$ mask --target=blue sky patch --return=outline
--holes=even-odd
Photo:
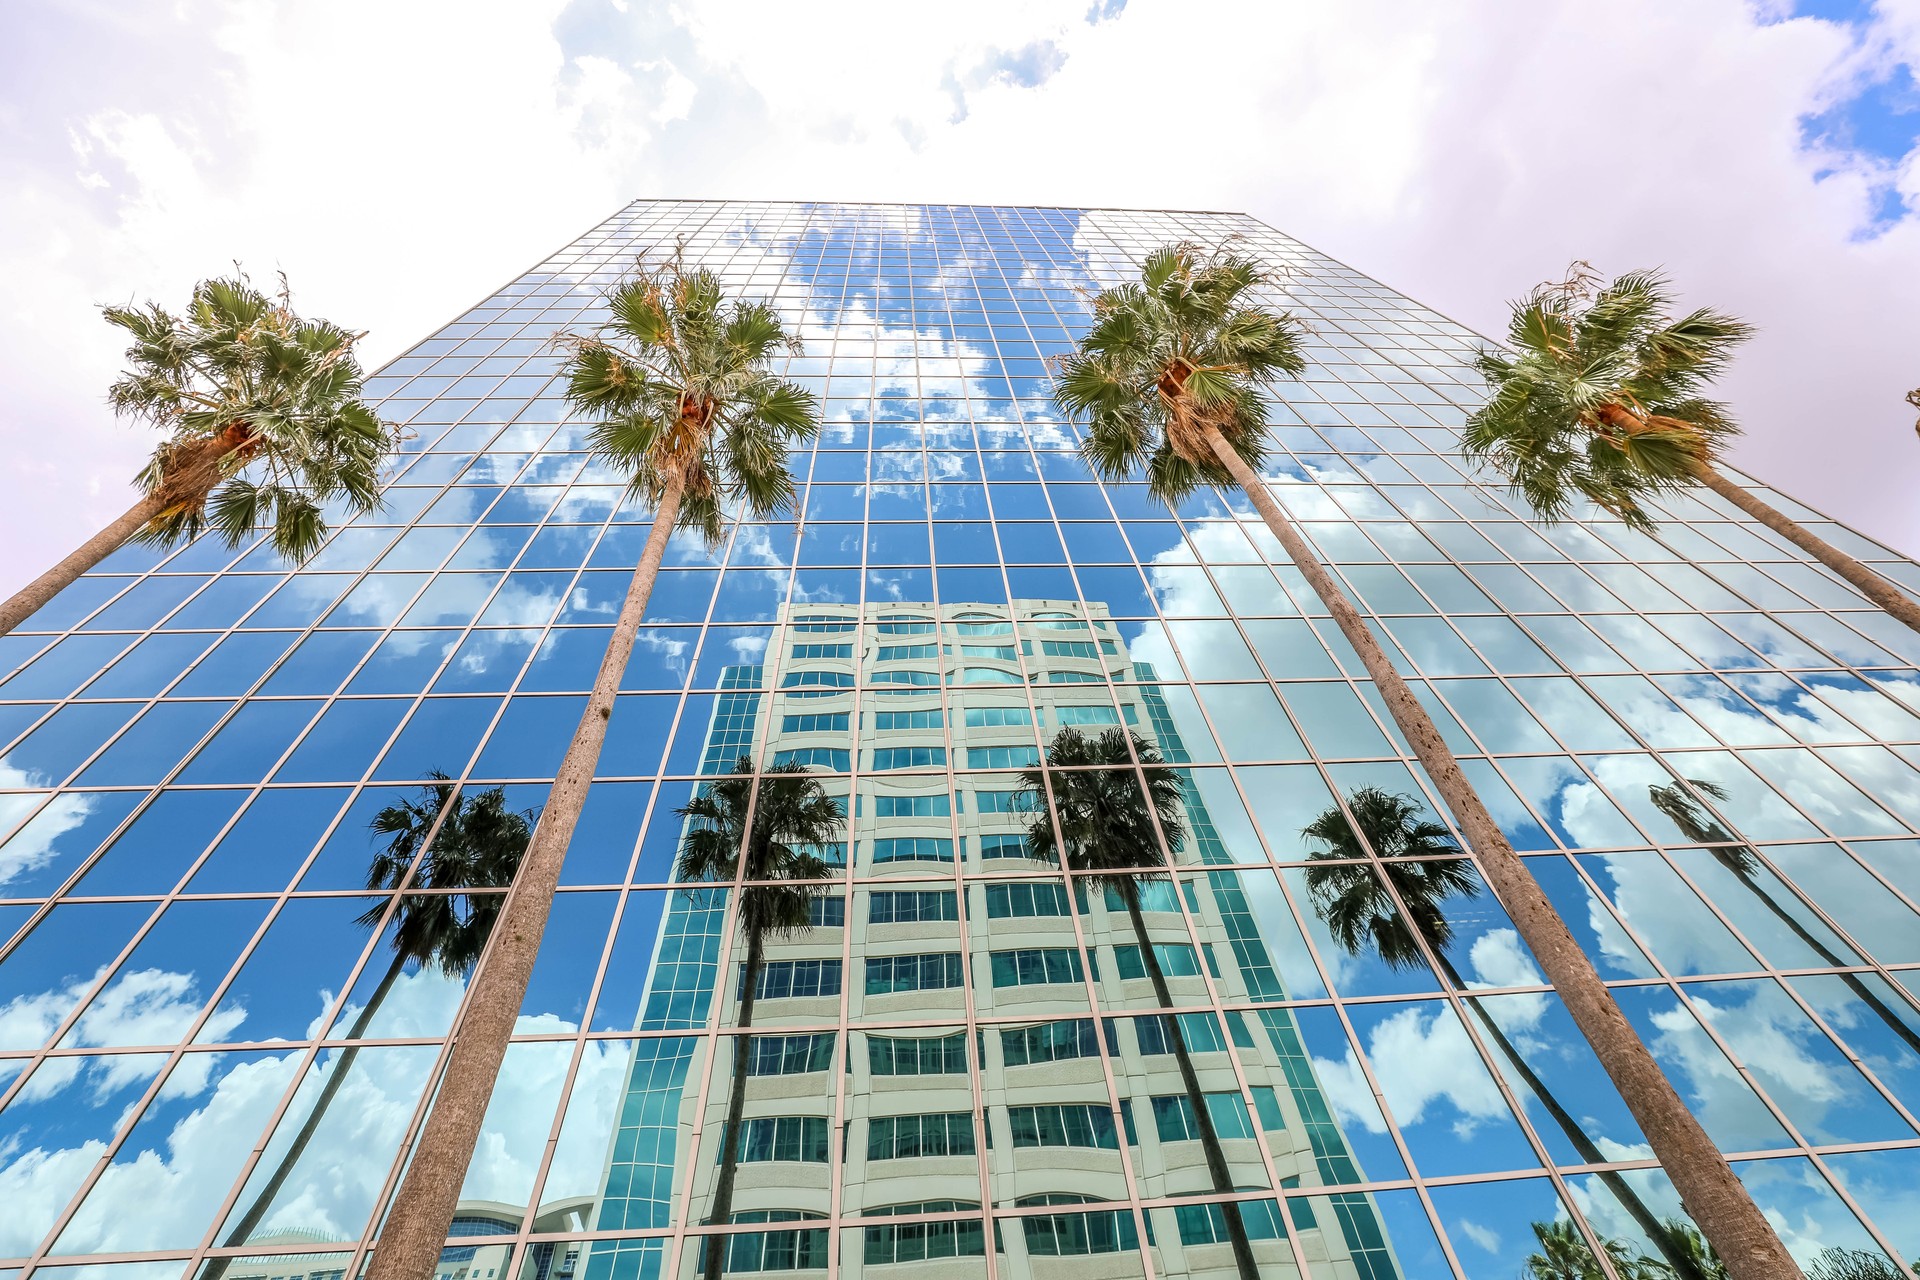
[[[1844,171],[1866,176],[1870,184],[1868,219],[1855,238],[1874,238],[1913,210],[1893,184],[1893,173],[1920,142],[1920,86],[1908,61],[1887,61],[1856,82],[1852,94],[1823,111],[1801,117],[1801,146],[1837,158],[1813,174],[1818,182]],[[1846,0],[1793,0],[1791,10],[1774,19],[1811,18],[1846,26],[1857,43],[1865,46],[1876,39],[1874,4]],[[1843,155],[1855,158],[1852,163],[1837,161]]]

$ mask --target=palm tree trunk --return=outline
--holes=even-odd
[[[1230,1196],[1237,1188],[1206,1104],[1178,1016],[1171,1013],[1156,1014],[1166,1028],[1199,1133],[1208,1168],[1216,1192]],[[1144,966],[1154,988],[1157,1002],[1162,1010],[1174,1007],[1165,975],[1154,951],[1140,904],[1138,883],[1124,878],[1117,885],[1127,906]],[[1260,1274],[1246,1230],[1240,1202],[1228,1200],[1221,1204],[1240,1280],[1259,1280]]]
[[[1478,1002],[1466,997],[1468,987],[1447,955],[1436,946],[1433,952],[1449,984],[1463,995],[1463,1000],[1521,1080],[1552,1117],[1583,1161],[1590,1164],[1606,1163],[1607,1158],[1526,1061],[1491,1014]],[[1673,1245],[1666,1228],[1619,1171],[1600,1171],[1596,1174],[1681,1280],[1714,1280],[1688,1268],[1688,1259]]]
[[[355,1042],[344,1049],[332,1066],[326,1083],[293,1142],[280,1160],[274,1173],[227,1236],[223,1247],[236,1247],[246,1243],[261,1221],[314,1136],[327,1110],[345,1081],[361,1047]],[[405,954],[396,954],[388,969],[346,1035],[348,1041],[359,1041],[405,966]],[[223,1257],[210,1260],[199,1280],[221,1280],[235,1259]]]
[[[1751,517],[1805,551],[1865,595],[1874,604],[1915,631],[1920,631],[1920,603],[1862,562],[1824,540],[1741,485],[1736,484],[1705,462],[1698,464],[1694,472],[1701,483]]]
[[[1319,561],[1258,476],[1213,426],[1206,433],[1215,455],[1248,496],[1357,653],[1400,730],[1455,817],[1478,866],[1614,1084],[1678,1190],[1683,1206],[1726,1262],[1730,1280],[1777,1280],[1797,1274],[1793,1260],[1726,1160],[1678,1094],[1617,1004],[1537,881],[1512,848],[1430,718],[1349,599]]]
[[[710,1226],[729,1223],[740,1152],[744,1138],[743,1127],[748,1078],[749,1036],[739,1035],[730,1038],[732,1049],[730,1093],[723,1137],[724,1145],[707,1221]],[[747,939],[747,955],[743,970],[743,985],[735,1026],[743,1030],[751,1026],[758,981],[764,962],[763,937],[755,931]],[[704,1280],[720,1280],[730,1239],[722,1234],[705,1237]]]
[[[1756,897],[1811,949],[1830,965],[1840,969],[1847,964],[1769,893],[1747,876],[1736,871],[1736,876]],[[1920,1036],[1882,999],[1870,990],[1858,974],[1843,973],[1838,975],[1860,1000],[1869,1008],[1916,1054],[1920,1054]]]
[[[165,506],[165,500],[156,494],[140,499],[126,512],[88,539],[78,548],[20,590],[0,605],[0,635],[8,634],[86,572],[97,565],[153,519]]]
[[[566,753],[491,940],[490,950],[473,979],[440,1088],[371,1260],[366,1280],[431,1280],[444,1244],[505,1052],[527,990],[570,840],[578,822],[603,746],[609,720],[680,505],[682,488],[674,483],[664,495],[582,717]]]

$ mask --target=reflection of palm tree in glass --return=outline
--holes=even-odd
[[[589,792],[622,684],[674,529],[699,529],[712,547],[721,540],[723,509],[743,521],[768,518],[792,506],[796,493],[786,451],[818,430],[815,397],[775,374],[776,362],[798,348],[770,303],[728,300],[721,278],[707,269],[688,270],[677,260],[615,285],[603,299],[608,320],[592,333],[561,339],[573,351],[565,369],[568,404],[596,419],[586,438],[591,457],[628,479],[627,494],[653,508],[653,521],[572,739],[559,765],[499,942],[473,981],[434,1102],[372,1256],[368,1280],[417,1280],[434,1274],[552,911],[563,865]]]
[[[1447,953],[1455,935],[1444,904],[1450,897],[1473,898],[1479,893],[1479,881],[1444,824],[1420,817],[1424,808],[1416,799],[1369,786],[1349,794],[1352,823],[1336,804],[1318,816],[1301,834],[1327,847],[1309,854],[1306,882],[1313,905],[1339,946],[1353,956],[1371,952],[1392,969],[1425,969],[1422,951],[1368,859],[1369,848],[1382,859],[1381,868],[1451,987],[1465,993],[1467,985]],[[1553,1118],[1583,1161],[1597,1165],[1608,1159],[1527,1062],[1491,1014],[1479,1001],[1465,1001],[1501,1054]],[[1598,1176],[1680,1275],[1692,1276],[1666,1230],[1620,1173],[1606,1170]]]
[[[1704,1236],[1690,1223],[1681,1219],[1668,1219],[1664,1224],[1666,1236],[1681,1256],[1682,1261],[1676,1265],[1684,1275],[1702,1280],[1727,1280],[1727,1271],[1724,1263]]]
[[[1092,300],[1092,325],[1060,363],[1055,403],[1082,427],[1082,458],[1104,479],[1130,479],[1143,469],[1149,493],[1175,506],[1204,486],[1240,488],[1358,655],[1393,720],[1456,820],[1521,937],[1611,1078],[1661,1162],[1705,1226],[1742,1262],[1742,1280],[1769,1280],[1791,1263],[1771,1226],[1667,1077],[1474,787],[1437,726],[1366,620],[1278,500],[1260,471],[1272,442],[1267,396],[1305,368],[1307,350],[1299,321],[1265,307],[1260,292],[1277,284],[1254,260],[1225,250],[1209,254],[1193,244],[1176,244],[1146,254],[1140,278],[1104,289]]]
[[[1903,1273],[1883,1255],[1874,1252],[1835,1246],[1822,1250],[1805,1269],[1808,1280],[1907,1280],[1909,1274],[1920,1274],[1920,1263],[1915,1264],[1913,1273]]]
[[[1759,856],[1751,846],[1741,842],[1698,801],[1688,794],[1678,783],[1648,786],[1652,803],[1688,840],[1701,844],[1765,906],[1813,951],[1834,968],[1845,968],[1848,963],[1795,917],[1756,877],[1762,866]],[[1842,972],[1838,977],[1911,1049],[1920,1054],[1920,1035],[1856,974]],[[1717,784],[1703,779],[1687,779],[1690,785],[1714,801],[1726,801],[1729,792]]]
[[[751,776],[731,777],[707,784],[677,813],[690,821],[679,850],[675,875],[682,882],[742,879],[735,916],[746,948],[735,1028],[743,1032],[751,1025],[767,938],[787,935],[811,926],[813,900],[824,893],[833,868],[815,850],[838,839],[845,819],[841,801],[829,795],[803,764],[781,764],[768,768],[755,795]],[[733,1037],[731,1087],[723,1136],[724,1147],[707,1222],[718,1226],[729,1222],[740,1149],[751,1039],[743,1033]],[[720,1276],[726,1251],[716,1239],[704,1248],[704,1274],[712,1280]],[[750,776],[754,763],[744,756],[735,764],[735,773]],[[690,896],[709,891],[688,889]]]
[[[1536,1222],[1530,1225],[1540,1245],[1539,1251],[1529,1255],[1524,1265],[1523,1280],[1605,1280],[1606,1276],[1589,1244],[1570,1220],[1562,1219],[1549,1223]],[[1605,1251],[1619,1280],[1665,1280],[1674,1274],[1671,1268],[1635,1251],[1623,1241],[1602,1238]],[[1702,1274],[1717,1278],[1725,1275],[1724,1270]]]
[[[1151,942],[1142,907],[1141,886],[1171,879],[1155,825],[1171,850],[1179,847],[1185,832],[1179,817],[1184,785],[1171,770],[1151,767],[1166,763],[1154,745],[1122,728],[1110,729],[1091,739],[1068,727],[1051,739],[1045,767],[1025,770],[1020,774],[1030,805],[1042,815],[1029,824],[1026,840],[1034,856],[1073,871],[1092,873],[1114,889],[1128,910],[1143,965],[1161,1009],[1174,1007],[1166,976]],[[1161,1014],[1195,1121],[1216,1192],[1231,1194],[1236,1186],[1207,1106],[1178,1015]],[[1259,1272],[1238,1202],[1228,1201],[1221,1205],[1241,1280],[1258,1280]],[[1059,833],[1046,813],[1049,786],[1059,818]],[[1146,770],[1145,793],[1133,766],[1135,757]]]
[[[533,814],[508,810],[503,789],[495,787],[454,803],[457,785],[437,770],[417,799],[399,801],[380,810],[369,825],[374,836],[387,838],[368,866],[367,888],[394,894],[408,888],[393,912],[392,960],[344,1038],[358,1043],[408,962],[435,968],[449,977],[463,978],[478,960],[499,913],[504,894],[435,893],[431,890],[504,889],[510,886],[531,834]],[[360,1048],[351,1042],[337,1058],[308,1117],[275,1170],[224,1241],[228,1248],[247,1243],[306,1149],[347,1076]],[[357,918],[359,924],[378,929],[389,906],[384,900]],[[447,815],[412,880],[408,875],[439,814]],[[202,1280],[221,1280],[233,1259],[211,1260]]]

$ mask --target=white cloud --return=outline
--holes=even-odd
[[[461,1197],[524,1204],[532,1192],[534,1174],[550,1128],[573,1046],[565,1041],[515,1046],[505,1063],[489,1107],[478,1148]],[[607,1153],[605,1123],[617,1115],[630,1052],[625,1042],[588,1041],[579,1066],[569,1104],[571,1112],[603,1122],[569,1126],[555,1152],[543,1200],[548,1202],[566,1195],[597,1195]],[[549,1014],[521,1018],[515,1029],[525,1034],[575,1031],[575,1025]]]
[[[242,1054],[203,1052],[185,1055],[159,1091],[155,1111],[163,1118],[135,1130],[80,1208],[58,1244],[61,1253],[184,1247],[196,1244],[288,1085],[302,1053]],[[0,1146],[0,1257],[28,1254],[106,1149],[105,1137],[132,1117],[127,1112],[76,1126],[74,1120],[117,1102],[129,1106],[165,1061],[164,1054],[48,1059],[27,1083],[16,1106],[29,1107]],[[417,1046],[364,1048],[302,1161],[259,1228],[351,1235],[359,1229],[386,1174],[388,1160],[415,1106],[434,1052]],[[557,1042],[515,1047],[489,1110],[466,1196],[525,1203],[551,1125],[573,1046]],[[121,976],[77,1022],[70,1041],[77,1045],[164,1044],[181,1039],[199,1006],[190,975],[151,970]],[[576,1075],[572,1104],[586,1122],[572,1126],[556,1151],[550,1181],[554,1196],[591,1194],[605,1158],[606,1128],[617,1112],[629,1052],[626,1043],[589,1041]],[[382,1038],[440,1035],[456,1011],[463,985],[432,971],[414,971],[396,981],[368,1034]],[[330,1050],[308,1076],[250,1183],[256,1190],[270,1172],[338,1060]],[[18,1019],[36,1012],[49,1030],[75,996],[65,989],[15,998],[0,1014]],[[550,1014],[535,1014],[516,1023],[519,1034],[569,1034],[577,1025]],[[216,1013],[211,1035],[224,1036],[245,1017],[239,1009]],[[315,992],[317,1013],[307,1032],[316,1035],[332,995]],[[37,1122],[70,1139],[67,1146],[34,1138]],[[348,1005],[338,1023],[351,1023],[359,1006]],[[164,1119],[169,1102],[184,1107],[171,1122]],[[94,1135],[72,1142],[74,1128]],[[82,992],[98,977],[74,984]]]
[[[1383,0],[1314,8],[1136,1],[1114,17],[1075,0],[988,3],[934,13],[856,2],[826,21],[813,6],[491,1],[452,12],[431,0],[252,7],[233,0],[186,0],[142,16],[33,11],[16,28],[1,105],[23,125],[0,188],[0,261],[11,284],[0,331],[13,410],[5,427],[17,576],[66,548],[120,505],[144,442],[99,407],[118,347],[90,304],[140,295],[176,302],[190,282],[238,257],[263,274],[286,266],[304,307],[372,330],[366,354],[380,360],[635,194],[1024,202],[1243,209],[1484,330],[1500,326],[1504,300],[1582,256],[1608,269],[1664,264],[1693,301],[1715,301],[1754,319],[1762,331],[1725,386],[1750,433],[1738,456],[1812,500],[1911,546],[1920,544],[1906,391],[1919,327],[1902,288],[1920,262],[1914,218],[1878,227],[1874,184],[1893,168],[1914,188],[1916,168],[1802,145],[1801,123],[1920,45],[1920,22],[1889,3],[1868,36],[1813,19],[1763,23],[1739,0],[1511,7],[1484,0],[1442,11]],[[1608,94],[1567,94],[1564,67],[1608,66]],[[1205,30],[1230,30],[1201,60],[1159,57]],[[1207,102],[1205,128],[1165,102]]]
[[[92,810],[94,801],[84,794],[60,793],[0,846],[0,885],[37,870],[54,858],[59,837],[81,825]],[[44,793],[18,793],[0,797],[0,831],[4,831],[25,816],[44,797]],[[0,787],[29,785],[29,777],[23,771],[0,765]]]
[[[1374,1026],[1367,1036],[1367,1052],[1391,1114],[1402,1127],[1418,1126],[1437,1102],[1448,1105],[1436,1118],[1448,1119],[1455,1137],[1465,1141],[1485,1122],[1512,1115],[1459,1021],[1444,1005],[1412,1005],[1401,1009]],[[1350,1051],[1345,1061],[1314,1059],[1314,1066],[1329,1100],[1344,1123],[1356,1123],[1370,1132],[1384,1132],[1357,1062]]]
[[[1782,1141],[1782,1130],[1730,1061],[1687,1010],[1676,1004],[1650,1014],[1655,1033],[1650,1044],[1683,1089],[1689,1104],[1718,1143],[1731,1149],[1760,1149]],[[1761,1031],[1735,1027],[1730,1023],[1720,1029],[1739,1053],[1742,1045],[1775,1047],[1781,1039]],[[1789,1040],[1784,1047],[1797,1058],[1802,1056]],[[1796,1066],[1791,1075],[1802,1080],[1805,1073]]]
[[[1485,1252],[1496,1255],[1500,1252],[1502,1245],[1500,1236],[1494,1231],[1478,1223],[1468,1219],[1458,1219],[1452,1225]]]

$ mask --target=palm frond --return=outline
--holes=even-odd
[[[1253,294],[1269,282],[1258,262],[1225,248],[1209,251],[1189,242],[1159,246],[1145,257],[1138,279],[1115,284],[1094,297],[1092,324],[1073,352],[1057,361],[1053,397],[1062,414],[1082,427],[1080,451],[1089,466],[1106,479],[1125,479],[1144,472],[1150,491],[1166,502],[1177,503],[1201,486],[1232,484],[1231,476],[1207,442],[1216,430],[1251,467],[1263,462],[1270,430],[1263,388],[1305,371],[1304,327],[1295,317],[1257,303]]]
[[[1466,457],[1505,476],[1512,491],[1548,523],[1564,518],[1588,502],[1641,530],[1653,527],[1652,498],[1693,483],[1737,429],[1723,406],[1700,394],[1752,330],[1734,317],[1702,308],[1677,320],[1669,318],[1670,294],[1664,276],[1652,271],[1629,272],[1602,286],[1582,263],[1566,281],[1541,285],[1512,306],[1509,334],[1513,354],[1483,349],[1472,362],[1488,386],[1488,399],[1467,421],[1461,444]]]
[[[803,929],[811,922],[811,901],[825,892],[832,869],[814,850],[837,841],[844,826],[844,810],[806,766],[792,764],[771,766],[754,786],[752,758],[743,756],[735,763],[735,776],[706,783],[688,803],[677,810],[687,823],[676,860],[675,879],[686,886],[739,881],[737,918],[744,937],[775,936]],[[690,887],[682,891],[695,895],[707,890]]]
[[[132,337],[126,369],[107,391],[116,412],[146,421],[166,433],[138,480],[144,492],[166,498],[165,508],[138,536],[169,546],[211,527],[232,543],[267,525],[274,546],[292,559],[302,558],[325,540],[325,504],[340,497],[353,512],[371,511],[379,504],[378,472],[399,434],[362,399],[363,379],[354,349],[361,335],[327,321],[297,316],[285,291],[269,297],[240,275],[201,281],[184,313],[175,316],[154,305],[102,307],[103,318]]]
[[[571,352],[565,370],[570,405],[594,418],[588,449],[626,476],[630,495],[658,508],[671,484],[680,486],[679,527],[699,530],[711,545],[720,543],[729,515],[763,520],[793,506],[796,491],[786,462],[790,448],[816,434],[820,420],[816,396],[774,375],[772,362],[784,351],[799,350],[774,307],[758,299],[729,302],[718,275],[707,269],[689,269],[678,257],[617,284],[604,298],[610,319],[589,335],[566,335],[558,341]]]
[[[1416,934],[1437,954],[1444,953],[1455,935],[1444,905],[1449,897],[1477,897],[1480,885],[1445,825],[1422,816],[1425,807],[1412,797],[1368,785],[1349,794],[1345,813],[1336,804],[1303,828],[1302,836],[1324,847],[1311,853],[1305,877],[1311,902],[1337,944],[1352,954],[1373,953],[1391,968],[1421,968],[1426,961],[1414,939]],[[1405,908],[1404,916],[1393,900],[1395,893]],[[1370,855],[1381,860],[1377,867],[1367,862]]]
[[[395,910],[390,944],[397,954],[452,977],[464,976],[479,959],[531,837],[537,813],[508,811],[501,787],[460,798],[447,774],[435,770],[416,798],[403,798],[382,808],[369,823],[370,833],[385,838],[368,867],[367,888],[392,893],[412,879]],[[376,927],[386,915],[386,902],[379,902],[357,919],[363,927]],[[478,890],[464,893],[426,892],[435,890]]]

